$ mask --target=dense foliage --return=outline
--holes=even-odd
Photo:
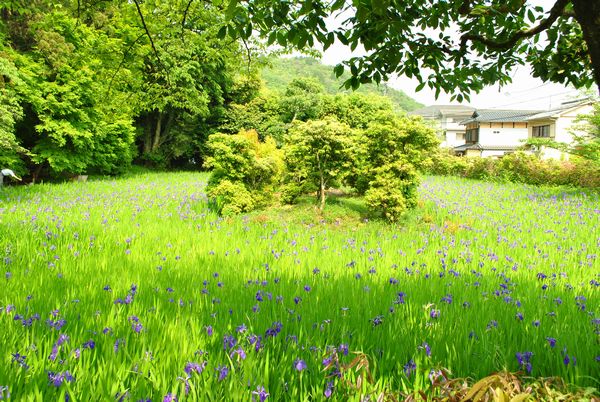
[[[548,160],[542,160],[538,156],[519,152],[505,156],[501,159],[483,158],[469,158],[454,156],[444,152],[434,153],[428,163],[426,169],[430,174],[459,176],[490,181],[501,181],[541,185],[551,185],[596,188],[600,188],[600,165],[592,160],[575,156],[566,161]]]
[[[423,161],[439,145],[434,133],[419,117],[408,117],[395,113],[389,99],[376,95],[350,94],[327,95],[320,84],[310,77],[292,80],[281,95],[266,92],[245,105],[232,105],[224,128],[231,130],[253,130],[261,138],[272,138],[281,146],[285,156],[285,172],[279,187],[275,186],[280,194],[279,201],[294,202],[300,195],[316,192],[320,211],[325,207],[327,190],[341,188],[352,189],[365,196],[371,209],[379,212],[389,221],[396,221],[408,210],[416,205],[416,189],[419,183],[418,172],[423,169]],[[226,194],[233,194],[230,179],[220,172],[228,170],[231,175],[248,171],[247,165],[239,166],[236,161],[244,158],[242,150],[217,154],[220,150],[213,147],[214,141],[224,141],[227,137],[221,134],[209,137],[209,149],[216,158],[228,154],[227,169],[218,169],[213,177],[215,182],[226,181],[227,193],[215,192],[211,184],[208,193],[217,196],[225,204],[232,205],[228,212],[234,211],[243,212],[259,206],[255,203],[238,201]],[[243,202],[243,208],[232,204]],[[248,198],[247,193],[240,191],[244,198]],[[213,166],[212,159],[206,166]],[[265,172],[255,171],[259,176]],[[248,166],[259,166],[249,162]]]
[[[43,175],[94,173],[114,174],[124,171],[134,159],[149,164],[167,166],[201,162],[204,143],[209,132],[217,128],[229,103],[246,101],[255,96],[259,85],[253,65],[248,69],[247,53],[237,41],[225,42],[217,38],[217,31],[224,18],[218,7],[192,4],[182,0],[163,4],[159,2],[86,2],[63,0],[58,2],[42,1],[23,3],[19,1],[0,1],[0,89],[2,93],[0,131],[0,163],[34,180]],[[181,22],[181,11],[186,7],[186,17]]]

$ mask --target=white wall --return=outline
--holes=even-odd
[[[465,143],[464,135],[465,131],[465,126],[461,125],[455,119],[451,117],[443,116],[441,120],[441,127],[442,131],[446,133],[444,140],[441,144],[441,147],[448,148],[453,148],[460,145],[464,145]]]
[[[556,149],[544,147],[543,148],[541,152],[541,159],[544,159],[567,160],[569,159],[569,155],[560,151]]]
[[[593,111],[593,107],[590,105],[584,105],[580,107],[566,112],[560,115],[556,121],[556,141],[560,142],[571,143],[573,140],[571,133],[577,125],[575,121],[579,115],[588,114]],[[582,135],[586,133],[580,131],[576,131],[576,133]]]
[[[593,111],[593,107],[590,105],[585,105],[565,112],[557,116],[554,116],[554,120],[547,120],[531,121],[529,129],[529,137],[532,137],[532,127],[542,125],[550,125],[550,138],[558,142],[570,144],[573,142],[573,133],[581,135],[585,135],[585,133],[579,130],[575,130],[576,126],[581,123],[576,122],[578,116],[584,114],[588,114]],[[544,148],[541,155],[543,159],[549,159],[568,160],[569,155],[557,150],[549,148]]]
[[[479,143],[482,145],[501,145],[520,146],[524,144],[520,140],[526,140],[528,137],[528,128],[493,128],[485,127],[486,123],[481,123],[481,126],[479,130]]]
[[[464,134],[464,130],[462,131],[446,130],[445,140],[442,142],[441,147],[450,148],[465,144]]]

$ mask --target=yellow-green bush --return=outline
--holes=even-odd
[[[246,212],[269,203],[275,188],[279,181],[283,168],[283,160],[282,153],[271,138],[267,138],[264,142],[259,141],[258,136],[255,130],[247,130],[235,135],[221,134],[210,135],[207,145],[210,154],[205,163],[205,167],[212,168],[213,172],[207,187],[207,194],[213,198],[213,204],[219,213],[227,215]]]

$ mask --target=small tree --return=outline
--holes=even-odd
[[[257,132],[253,130],[243,131],[236,135],[216,134],[209,136],[207,144],[210,155],[205,162],[205,167],[214,169],[207,190],[208,195],[217,199],[216,203],[218,212],[226,215],[249,211],[268,202],[274,190],[273,186],[278,183],[283,166],[282,152],[277,149],[275,142],[270,137],[263,142],[259,141]]]
[[[591,114],[581,116],[576,120],[579,124],[578,130],[584,132],[583,136],[581,133],[573,133],[574,143],[568,151],[573,154],[592,161],[600,165],[600,102],[595,102]]]
[[[320,211],[324,209],[326,198],[326,189],[335,182],[340,182],[351,159],[351,149],[353,133],[349,126],[331,117],[324,120],[317,120],[294,124],[288,134],[285,158],[288,174],[286,180],[288,186],[297,189],[292,193],[296,195],[308,189],[316,189],[319,202]]]
[[[323,104],[324,89],[319,82],[312,78],[299,78],[293,80],[287,87],[283,97],[280,102],[282,117],[285,122],[292,122],[296,120],[306,121],[310,119],[318,118],[322,110]]]
[[[419,178],[418,172],[424,168],[425,162],[432,150],[436,149],[439,143],[432,128],[423,123],[422,119],[415,117],[401,117],[389,112],[379,112],[374,117],[358,142],[362,148],[355,169],[355,185],[358,191],[364,194],[368,205],[373,209],[382,211],[385,218],[391,221],[395,221],[410,208],[414,208],[417,202]]]

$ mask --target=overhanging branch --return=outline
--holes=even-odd
[[[152,48],[156,58],[159,64],[165,71],[167,78],[167,82],[169,82],[168,72],[166,70],[161,60],[151,35],[146,24],[144,19],[143,14],[139,5],[138,0],[134,0],[137,10],[139,16],[142,24],[147,36],[148,37]]]
[[[549,16],[545,19],[541,20],[539,24],[531,29],[518,31],[507,40],[500,42],[494,40],[477,34],[471,34],[467,33],[461,36],[461,49],[465,49],[467,41],[479,42],[491,49],[498,50],[506,50],[515,46],[517,42],[522,39],[531,37],[551,27],[558,18],[565,15],[565,9],[571,0],[558,0],[551,9]]]

